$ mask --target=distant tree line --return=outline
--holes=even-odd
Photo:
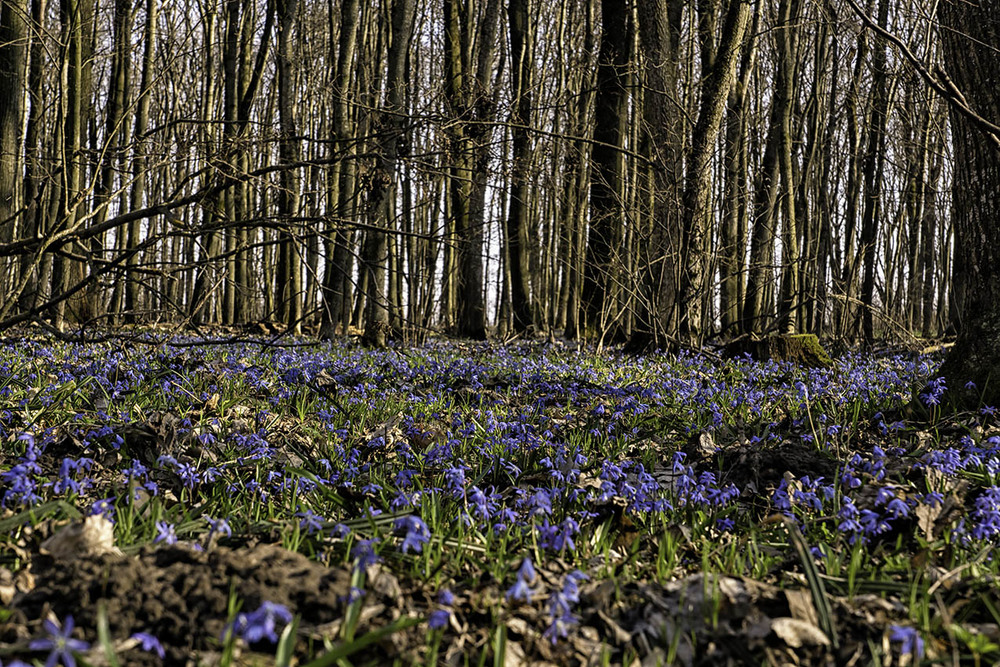
[[[707,338],[782,331],[816,332],[852,341],[939,334],[961,319],[968,273],[957,266],[951,189],[957,168],[948,104],[906,54],[941,81],[943,31],[928,0],[503,0],[205,0],[169,4],[156,0],[0,0],[0,329],[40,318],[58,327],[175,322],[234,325],[269,320],[332,337],[355,328],[373,345],[435,329],[475,338],[542,331],[645,348],[699,344]]]

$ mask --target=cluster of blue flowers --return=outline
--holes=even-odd
[[[704,356],[621,358],[612,363],[594,356],[536,345],[526,355],[507,348],[459,348],[442,341],[405,355],[393,350],[364,352],[340,343],[298,348],[267,348],[242,344],[179,350],[164,345],[151,355],[67,345],[54,351],[31,343],[32,365],[4,364],[21,386],[42,385],[39,373],[55,375],[61,384],[95,378],[83,391],[96,407],[58,425],[37,423],[21,434],[16,410],[57,405],[57,387],[43,386],[0,417],[0,438],[14,452],[0,473],[0,505],[15,511],[58,496],[109,517],[144,494],[161,499],[168,510],[144,527],[153,543],[169,545],[200,531],[200,549],[250,523],[252,511],[194,521],[170,504],[164,485],[185,501],[223,495],[274,511],[319,553],[335,544],[359,573],[384,559],[409,561],[434,549],[428,506],[473,534],[536,545],[539,554],[576,558],[581,538],[610,504],[639,520],[687,521],[699,514],[715,529],[730,530],[751,493],[774,511],[834,528],[850,544],[870,541],[912,515],[920,503],[939,506],[945,489],[905,481],[899,471],[935,471],[946,478],[972,473],[989,481],[976,489],[975,502],[955,530],[965,541],[1000,541],[1000,437],[963,436],[924,451],[900,446],[907,425],[881,415],[855,423],[837,417],[849,403],[870,414],[897,404],[935,368],[928,359],[844,357],[834,369],[804,371],[787,364],[742,359],[721,364]],[[783,428],[818,450],[854,444],[833,475],[792,477],[760,490],[740,489],[706,463],[693,463],[672,444],[702,430],[718,435],[737,423],[751,446],[780,445]],[[124,438],[125,426],[145,417],[125,399],[154,390],[163,410],[178,414],[178,435],[212,456],[190,457],[176,452],[139,461]],[[541,584],[530,558],[524,557],[506,597],[511,601],[544,604],[551,622],[545,636],[556,642],[572,629],[583,573],[573,571],[554,592]],[[267,604],[238,618],[232,630],[249,642],[271,640],[291,615],[280,605]],[[286,417],[301,410],[312,420],[314,451],[292,464],[284,453],[291,428]],[[238,420],[205,407],[220,395],[243,395],[251,405]],[[454,614],[454,595],[444,587],[429,618],[431,628],[444,629]],[[122,461],[111,480],[94,477],[100,451],[118,451]],[[80,446],[72,455],[45,462],[45,449],[65,437]],[[940,403],[948,388],[940,378],[931,381],[920,399],[930,408]],[[349,519],[384,514],[379,528],[348,529]],[[874,443],[857,449],[860,430]],[[324,502],[329,495],[351,504]]]
[[[293,617],[290,611],[283,605],[264,600],[257,609],[249,613],[240,613],[230,627],[224,632],[224,636],[231,631],[237,636],[252,644],[266,640],[273,644],[279,641],[278,628],[291,622]]]
[[[29,434],[25,433],[18,436],[17,440],[24,443],[25,451],[18,463],[0,475],[6,487],[0,503],[4,507],[31,506],[42,500],[37,492],[38,486],[37,477],[43,473],[38,461],[40,450],[36,445],[35,438]]]

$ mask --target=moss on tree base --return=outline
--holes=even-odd
[[[761,338],[748,338],[734,341],[726,346],[725,351],[728,356],[735,357],[747,354],[759,361],[771,360],[792,362],[811,368],[832,368],[833,361],[823,348],[815,334],[790,334],[786,335],[774,335]]]

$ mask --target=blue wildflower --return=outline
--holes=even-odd
[[[449,609],[439,609],[431,612],[428,621],[429,628],[433,630],[443,629],[447,626],[450,620],[452,613]]]
[[[168,545],[172,545],[176,543],[178,539],[175,532],[175,526],[164,521],[157,521],[156,526],[158,533],[154,539],[154,543],[164,542]]]
[[[71,637],[74,627],[74,621],[72,615],[67,615],[61,627],[56,623],[48,619],[43,621],[43,627],[48,636],[44,639],[32,640],[29,644],[29,649],[33,651],[50,651],[49,655],[45,663],[46,667],[53,667],[60,661],[67,667],[76,667],[75,653],[86,651],[90,648],[90,644],[82,640],[75,639]]]
[[[324,517],[315,514],[311,509],[308,509],[303,512],[298,512],[294,515],[301,518],[299,527],[306,530],[307,534],[312,535],[314,532],[321,531],[323,527]]]
[[[158,638],[150,634],[143,632],[138,632],[131,635],[130,639],[138,640],[143,651],[154,653],[162,659],[165,657],[165,651]]]
[[[277,623],[286,624],[292,621],[292,614],[285,606],[265,600],[256,611],[246,614],[240,614],[235,624],[236,634],[251,644],[258,642],[266,638],[272,643],[277,643],[278,639],[277,630]]]
[[[535,592],[530,586],[536,575],[533,565],[529,557],[525,557],[522,561],[517,573],[517,578],[515,584],[508,589],[505,596],[510,600],[521,600],[529,603]]]
[[[206,517],[206,520],[210,527],[208,537],[209,541],[215,535],[220,535],[228,537],[232,535],[232,529],[225,518],[214,519],[210,517]]]
[[[355,560],[355,569],[361,570],[380,562],[381,558],[376,554],[374,545],[381,541],[377,538],[359,540],[357,544],[351,549],[351,555]]]
[[[889,627],[890,633],[890,640],[894,642],[901,642],[900,650],[902,654],[908,654],[917,658],[921,658],[924,654],[924,642],[917,630],[911,627],[894,625]]]
[[[405,536],[403,541],[400,546],[400,551],[405,554],[411,549],[419,554],[422,550],[422,545],[429,542],[430,532],[426,524],[418,517],[411,515],[396,519],[394,523],[394,529],[398,531],[405,530]]]
[[[448,589],[446,588],[439,591],[437,597],[437,602],[442,605],[447,606],[453,606],[455,599],[455,595]]]

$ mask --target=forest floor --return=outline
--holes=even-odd
[[[948,390],[934,375],[939,359],[909,353],[841,356],[830,370],[692,354],[635,357],[534,341],[507,346],[438,340],[416,347],[369,351],[350,343],[292,340],[63,343],[25,334],[0,340],[0,663],[117,665],[600,664],[992,664],[1000,660],[1000,605],[996,599],[1000,529],[1000,429],[992,405],[970,414],[942,415],[938,406]]]

